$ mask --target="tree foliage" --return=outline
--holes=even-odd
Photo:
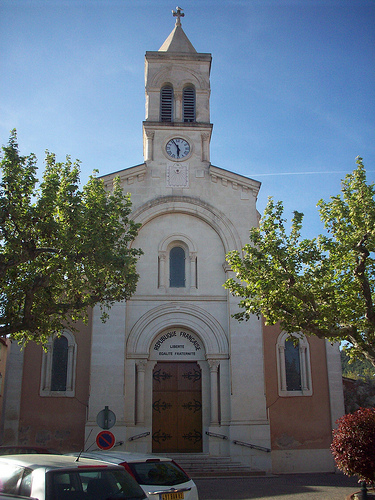
[[[375,408],[369,409],[361,408],[354,413],[345,415],[337,421],[337,427],[333,432],[333,440],[331,446],[331,450],[338,468],[348,476],[357,475],[360,481],[364,481],[370,484],[375,484]]]
[[[34,155],[20,156],[15,130],[13,131],[7,146],[3,147],[0,188],[0,336],[8,336],[21,342],[32,340],[45,343],[51,334],[60,332],[66,326],[73,328],[76,320],[86,320],[89,307],[100,304],[103,311],[115,302],[128,299],[135,291],[138,278],[136,271],[136,262],[142,251],[131,246],[139,228],[129,217],[131,210],[130,194],[124,194],[117,178],[110,193],[106,191],[103,181],[92,175],[81,191],[79,187],[79,162],[72,163],[69,155],[63,163],[56,161],[55,155],[47,151],[44,175],[40,185],[36,177],[37,161]]]
[[[327,235],[320,235],[312,239],[301,239],[303,214],[296,211],[292,220],[290,232],[286,230],[282,202],[275,202],[270,198],[258,228],[250,229],[250,243],[244,247],[242,255],[237,251],[229,252],[227,260],[238,279],[229,279],[224,286],[241,299],[239,305],[242,311],[236,314],[237,319],[248,319],[252,314],[263,315],[268,324],[279,322],[287,333],[302,332],[335,341],[347,341],[347,351],[353,356],[366,357],[375,367],[375,262],[374,258],[375,244],[375,186],[366,183],[366,174],[361,158],[357,158],[357,169],[345,177],[340,195],[332,197],[328,203],[320,200],[318,204],[321,218],[327,231]]]
[[[375,370],[373,365],[368,360],[354,359],[349,356],[343,348],[340,353],[341,357],[342,373],[343,377],[345,413],[352,413],[361,408],[375,408]]]
[[[345,377],[343,380],[345,413],[353,413],[360,408],[375,408],[375,379],[367,377],[364,379],[360,378],[354,379]]]
[[[355,379],[360,379],[365,380],[373,377],[375,383],[375,371],[374,367],[368,360],[364,359],[355,359],[351,358],[344,348],[340,352],[341,359],[342,373],[344,377]]]

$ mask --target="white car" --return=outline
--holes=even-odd
[[[197,488],[195,484],[179,465],[170,458],[149,454],[143,454],[120,451],[89,451],[81,453],[82,457],[92,458],[123,466],[135,479],[146,494],[149,500],[199,500]]]
[[[30,455],[9,455],[0,458],[0,494],[11,495],[20,495],[39,500],[143,500],[147,498],[143,491],[131,475],[125,471],[123,467],[96,460],[81,458],[71,456],[34,454]]]

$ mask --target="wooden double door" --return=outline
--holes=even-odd
[[[153,370],[152,439],[154,453],[194,453],[202,451],[202,395],[201,370],[196,362],[158,362]]]

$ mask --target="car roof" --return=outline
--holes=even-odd
[[[80,458],[77,462],[77,457],[73,456],[65,455],[41,454],[26,454],[24,455],[8,455],[0,458],[0,463],[10,463],[33,469],[44,467],[48,470],[63,468],[81,468],[85,466],[91,466],[108,467],[108,462],[101,461],[96,459],[84,458]]]
[[[40,452],[44,451],[48,453],[48,449],[46,448],[35,446],[31,446],[13,445],[2,445],[1,447],[0,445],[0,450],[5,449],[16,449],[14,450],[23,449],[36,450]]]
[[[106,461],[114,461],[114,463],[125,462],[142,462],[155,460],[166,461],[171,461],[172,459],[164,456],[160,456],[152,454],[146,454],[123,451],[120,450],[118,451],[107,450],[109,451],[99,450],[92,451],[82,452],[81,456],[86,457],[98,459]],[[79,454],[78,452],[73,455],[77,456]]]
[[[61,454],[61,453],[55,450],[50,449],[41,447],[34,446],[10,445],[6,445],[4,446],[0,446],[0,455],[1,455],[3,451],[12,451],[14,452],[9,454],[25,454],[29,453],[52,454]]]

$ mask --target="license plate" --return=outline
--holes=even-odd
[[[184,498],[184,492],[172,492],[170,493],[165,493],[161,494],[161,500],[183,500]]]

